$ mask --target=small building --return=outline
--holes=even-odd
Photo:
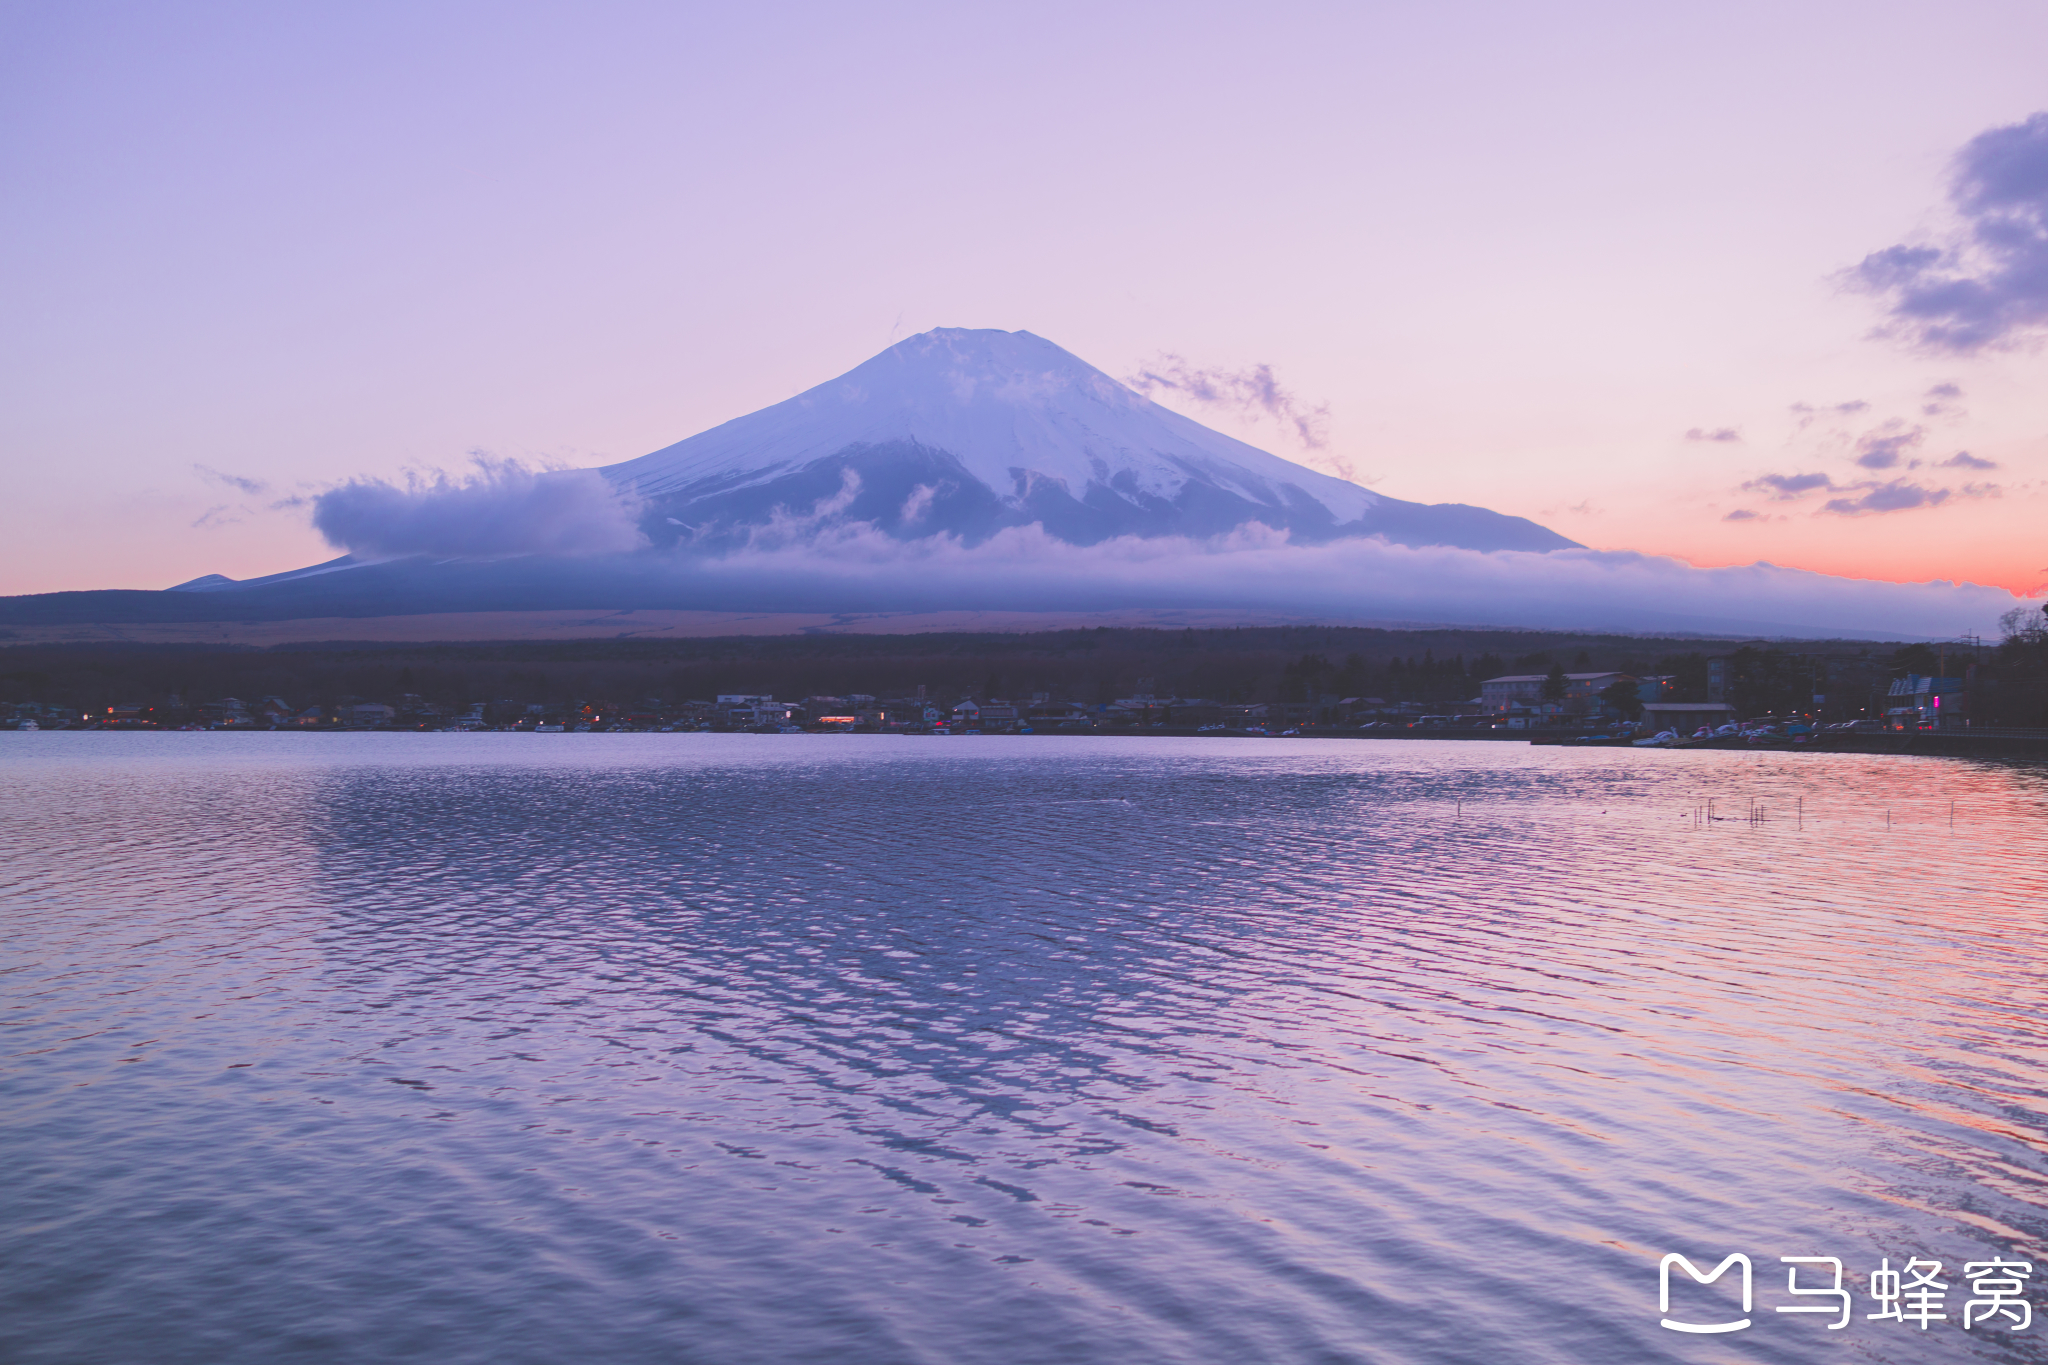
[[[1931,725],[1940,728],[1962,728],[1968,721],[1968,699],[1967,680],[1959,677],[1940,677],[1909,674],[1890,683],[1886,713],[1889,723],[1895,728],[1919,728]]]
[[[198,707],[201,720],[215,724],[246,724],[249,720],[246,704],[240,699],[230,696],[214,701],[204,702]]]
[[[1646,705],[1658,700],[1673,699],[1680,688],[1678,675],[1635,675],[1638,700]]]
[[[1616,671],[1587,673],[1567,673],[1563,675],[1567,687],[1562,701],[1548,701],[1543,696],[1544,685],[1550,679],[1548,674],[1505,675],[1482,682],[1482,703],[1485,710],[1503,715],[1518,711],[1557,715],[1585,715],[1597,709],[1599,693],[1616,682],[1635,681],[1634,676]]]

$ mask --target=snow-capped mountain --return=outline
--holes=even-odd
[[[1253,521],[1287,531],[1297,543],[1376,534],[1401,544],[1532,550],[1567,548],[1575,543],[1527,520],[1459,504],[1425,505],[1385,497],[1248,445],[1161,406],[1059,347],[1028,332],[943,328],[905,340],[843,375],[797,396],[602,472],[647,505],[642,525],[654,545],[710,550],[741,544],[778,516],[811,523],[865,522],[906,540],[946,532],[973,544],[1006,527],[1037,523],[1058,540],[1089,545],[1117,535],[1210,537]]]
[[[1581,549],[1545,527],[1473,506],[1397,501],[1275,456],[1170,411],[1030,332],[940,329],[903,341],[837,379],[653,453],[599,470],[532,471],[515,462],[482,460],[473,475],[347,481],[314,499],[314,525],[345,554],[327,562],[243,581],[208,574],[161,593],[57,595],[67,600],[16,604],[18,612],[115,612],[109,619],[262,619],[572,608],[859,612],[956,609],[1038,611],[1260,602],[1300,606],[1304,594],[1329,589],[1370,617],[1391,594],[1381,576],[1419,590],[1437,570],[1387,567],[1415,554]],[[1366,556],[1351,568],[1310,567],[1350,549]],[[1287,535],[1225,538],[1253,522]],[[1247,579],[1255,564],[1278,576],[1259,588]]]
[[[101,590],[0,599],[0,627],[203,623],[207,639],[227,638],[221,622],[308,621],[334,639],[373,638],[335,619],[446,615],[449,639],[509,628],[512,615],[583,612],[569,627],[653,637],[770,625],[856,629],[876,620],[1003,624],[1135,611],[1151,621],[1219,611],[1249,620],[1425,621],[1780,634],[1936,634],[1991,621],[2018,599],[1997,589],[1852,581],[1762,565],[1705,571],[1655,556],[1585,550],[1537,524],[1474,507],[1401,502],[1297,465],[1165,409],[1031,333],[942,329],[903,342],[829,383],[646,456],[602,469],[533,471],[516,462],[480,459],[474,473],[347,481],[314,498],[314,525],[344,554],[325,563],[237,582],[216,573],[158,592]],[[1288,533],[1224,535],[1251,522]]]

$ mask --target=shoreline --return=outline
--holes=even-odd
[[[1320,741],[1502,743],[1524,744],[1538,747],[1638,749],[1645,752],[1726,751],[1749,752],[1882,754],[1972,758],[2048,758],[2048,732],[2003,731],[1996,733],[1949,732],[1895,733],[1830,736],[1799,744],[1784,738],[1758,742],[1732,737],[1638,746],[1627,740],[1585,740],[1577,736],[1481,731],[1375,732],[1314,731],[1289,736],[1206,732],[1185,726],[1123,731],[1076,731],[1042,730],[1021,734],[977,731],[958,734],[926,731],[857,732],[927,738],[1107,738],[1296,739]],[[184,729],[126,726],[7,732],[55,734],[289,734],[322,735],[517,734],[534,732],[496,729],[468,730],[425,730],[340,727]],[[745,730],[707,731],[610,730],[579,733],[653,735],[732,734],[759,733]],[[813,737],[857,731],[800,731]]]

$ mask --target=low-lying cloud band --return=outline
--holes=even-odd
[[[1371,538],[1304,546],[1257,522],[1215,539],[1121,537],[1085,547],[1059,540],[1037,525],[1008,529],[972,546],[948,534],[907,540],[843,516],[845,495],[781,516],[743,548],[726,554],[648,551],[634,521],[639,509],[594,471],[534,472],[514,462],[480,458],[471,474],[416,475],[404,485],[357,479],[315,499],[315,523],[329,540],[363,558],[467,561],[466,582],[494,560],[562,567],[514,573],[492,591],[513,597],[553,596],[572,584],[581,605],[778,611],[1053,610],[1232,608],[1334,618],[1492,625],[1804,635],[1939,636],[1986,630],[2019,599],[2003,589],[1943,583],[1905,584],[1837,578],[1760,563],[1742,568],[1698,569],[1677,560],[1624,551],[1483,552],[1442,546],[1413,548]],[[1792,496],[1813,490],[1848,491],[1823,476],[1761,479],[1756,486]],[[1916,495],[1897,482],[1857,488],[1872,511]]]
[[[1446,547],[1405,548],[1372,538],[1298,547],[1280,533],[1253,524],[1213,541],[1124,538],[1082,548],[1055,540],[1036,527],[1007,530],[972,549],[944,536],[906,543],[862,526],[844,527],[806,546],[746,551],[676,567],[711,590],[704,602],[744,600],[750,608],[794,610],[843,609],[858,602],[874,610],[965,608],[992,610],[1241,607],[1348,618],[1468,624],[1805,635],[1940,636],[1987,630],[2019,600],[2002,588],[1944,583],[1906,584],[1841,578],[1764,564],[1703,570],[1677,560],[1622,551],[1482,552]]]
[[[626,552],[645,544],[637,524],[638,506],[594,469],[535,471],[517,461],[479,455],[466,476],[437,471],[409,474],[403,486],[380,479],[354,479],[313,498],[313,525],[329,543],[359,556],[374,558],[419,554],[482,557],[530,554],[574,556]]]

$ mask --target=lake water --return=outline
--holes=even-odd
[[[1482,743],[652,735],[296,735],[0,734],[5,964],[4,1358],[17,1362],[680,1362],[684,1365],[1246,1365],[1265,1362],[2044,1361],[2048,1328],[2048,767],[1848,755],[1574,750]],[[1752,1326],[1720,1337],[1660,1327],[1658,1263],[1674,1251],[1708,1269],[1734,1251],[1754,1263]],[[1945,1321],[1871,1320],[1866,1278],[1885,1260],[1940,1260]],[[2034,1325],[1963,1323],[1967,1262],[2025,1260]],[[1783,1255],[1840,1257],[1854,1320],[1791,1313]],[[1736,1267],[1707,1289],[1678,1274],[1670,1316],[1703,1325],[1739,1317]]]

